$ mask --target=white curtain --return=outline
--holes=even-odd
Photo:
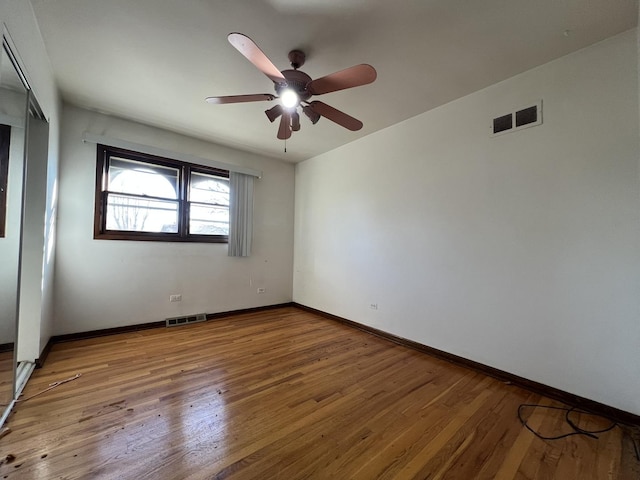
[[[251,252],[253,213],[253,196],[254,176],[234,172],[230,172],[230,209],[229,213],[230,223],[229,229],[228,256],[245,257],[250,256]]]

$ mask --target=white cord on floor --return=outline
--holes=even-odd
[[[24,402],[33,398],[49,391],[65,383],[75,380],[83,374],[79,373],[73,377],[63,380],[51,383],[49,387],[37,393],[26,398],[16,400],[16,402]]]

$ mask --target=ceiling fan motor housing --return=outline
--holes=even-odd
[[[306,101],[311,97],[311,93],[307,90],[307,86],[312,80],[310,76],[303,72],[298,70],[285,70],[280,73],[286,78],[286,83],[275,83],[275,92],[280,95],[282,90],[289,88],[296,93],[301,101]]]

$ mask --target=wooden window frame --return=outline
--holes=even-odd
[[[8,125],[0,124],[0,238],[6,237],[7,207],[8,209],[7,198],[9,165],[10,147],[11,127]]]
[[[94,239],[172,242],[221,243],[228,243],[228,235],[214,235],[192,234],[188,233],[189,223],[189,200],[188,195],[191,172],[202,173],[219,177],[229,178],[229,172],[222,169],[189,163],[177,160],[119,148],[98,144],[97,151],[94,220]],[[163,167],[177,168],[179,172],[178,185],[178,233],[113,230],[106,230],[106,212],[108,169],[110,156],[153,164]]]

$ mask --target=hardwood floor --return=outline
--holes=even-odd
[[[11,401],[14,397],[14,390],[13,379],[15,371],[14,360],[14,354],[13,350],[8,351],[0,351],[0,415],[3,413],[4,409]]]
[[[180,327],[155,329],[54,345],[43,368],[36,371],[23,393],[25,398],[42,391],[54,382],[82,376],[17,405],[7,424],[13,431],[0,440],[0,459],[12,454],[16,459],[0,464],[0,477],[20,479],[432,479],[637,479],[640,472],[631,441],[619,427],[600,435],[598,440],[577,436],[555,441],[542,441],[524,428],[515,415],[520,403],[558,404],[497,380],[292,307],[288,307]],[[529,424],[549,436],[568,431],[561,412],[535,409],[528,417]],[[584,429],[604,427],[608,422],[586,415],[574,416]]]

